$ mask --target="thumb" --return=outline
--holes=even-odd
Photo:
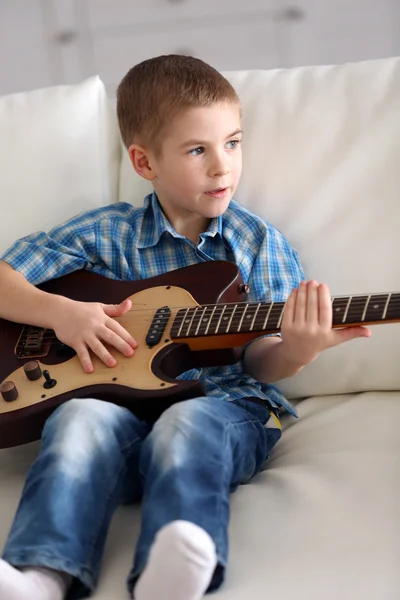
[[[364,337],[362,338],[367,338],[371,337],[372,333],[370,329],[366,327],[347,327],[349,328],[338,329],[334,330],[335,338],[335,346],[353,339]]]
[[[106,315],[110,317],[117,317],[122,315],[131,309],[132,303],[130,299],[126,299],[119,304],[103,304],[101,305]]]

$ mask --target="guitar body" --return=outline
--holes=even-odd
[[[77,357],[67,348],[60,349],[60,343],[46,343],[46,332],[37,352],[30,357],[18,358],[17,350],[24,326],[0,319],[0,383],[12,380],[18,391],[18,397],[12,401],[0,400],[0,449],[29,442],[39,438],[44,424],[50,413],[62,403],[72,398],[94,397],[127,407],[141,419],[155,420],[170,404],[205,393],[199,381],[179,381],[174,379],[181,373],[193,367],[235,363],[239,357],[239,352],[231,349],[223,349],[191,351],[187,343],[176,343],[171,340],[170,331],[173,318],[181,307],[195,307],[200,304],[230,303],[245,300],[240,274],[236,266],[230,262],[214,261],[183,268],[151,279],[136,281],[113,281],[87,271],[79,271],[38,286],[43,290],[81,301],[92,301],[116,304],[128,297],[132,300],[132,310],[116,320],[139,342],[133,357],[126,358],[113,349],[109,349],[118,361],[115,368],[106,367],[97,357],[93,357],[95,371],[89,375],[84,372]],[[162,307],[169,307],[171,312],[159,342],[151,346],[146,342],[156,311]],[[33,360],[38,361],[42,371],[47,369],[56,385],[45,389],[43,376],[33,382],[28,379],[23,368],[24,364]]]

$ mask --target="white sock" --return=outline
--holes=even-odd
[[[63,600],[65,596],[72,579],[69,575],[54,570],[38,567],[24,567],[22,571],[14,567],[0,558],[0,600]]]
[[[197,525],[187,521],[177,520],[163,527],[158,533],[150,551],[149,560],[135,587],[134,594],[135,600],[200,600],[208,587],[215,569],[217,562],[215,545],[208,533]]]

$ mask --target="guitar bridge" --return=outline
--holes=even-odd
[[[23,359],[27,358],[30,359],[43,357],[48,355],[51,345],[51,339],[54,335],[54,331],[38,327],[30,326],[24,326],[22,330],[14,350],[15,354],[18,359]]]

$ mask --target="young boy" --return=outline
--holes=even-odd
[[[47,421],[43,431],[41,452],[30,470],[0,565],[0,600],[56,600],[85,598],[96,585],[108,527],[116,506],[143,499],[142,526],[128,587],[136,600],[196,600],[222,584],[228,557],[229,494],[261,470],[281,433],[277,415],[280,408],[295,412],[272,383],[297,373],[323,350],[353,338],[371,335],[367,328],[332,330],[332,310],[328,287],[313,281],[305,283],[297,255],[278,231],[231,200],[241,176],[241,107],[237,94],[225,78],[211,67],[195,58],[171,55],[148,60],[131,69],[118,88],[117,109],[121,133],[135,171],[153,184],[154,193],[146,198],[143,209],[122,203],[84,213],[47,234],[40,232],[18,241],[2,258],[0,276],[0,317],[56,330],[57,338],[76,350],[85,372],[93,372],[92,353],[112,368],[118,359],[109,351],[111,347],[128,357],[134,354],[137,343],[115,319],[130,309],[129,299],[117,306],[79,302],[41,292],[34,285],[84,267],[114,279],[139,280],[207,260],[234,260],[251,290],[250,301],[287,301],[280,336],[259,338],[247,347],[240,362],[233,366],[193,370],[182,377],[202,379],[207,396],[173,404],[154,424],[139,420],[125,408],[94,399],[74,399],[60,406]]]

